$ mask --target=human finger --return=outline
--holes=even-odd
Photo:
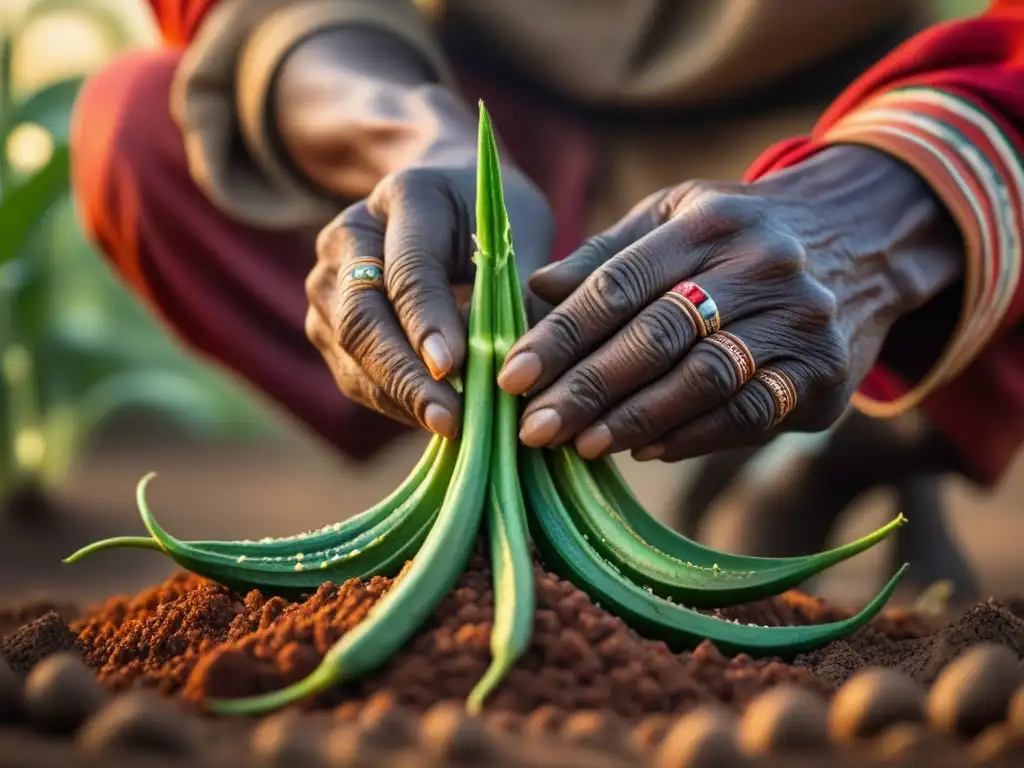
[[[787,358],[762,368],[731,398],[721,405],[664,435],[654,443],[633,452],[634,458],[641,461],[660,459],[666,461],[676,461],[726,450],[763,444],[771,440],[786,425],[786,421],[810,392],[813,374],[802,362],[793,358]]]
[[[655,229],[665,220],[658,204],[664,192],[646,199],[636,206],[624,217],[606,230],[589,238],[575,251],[565,258],[539,269],[530,276],[529,286],[536,296],[551,305],[558,305],[567,298],[600,266],[630,245]]]
[[[735,395],[753,376],[758,368],[773,361],[773,351],[770,337],[762,330],[771,323],[772,317],[758,316],[728,325],[730,330],[721,330],[696,343],[690,351],[661,378],[622,401],[579,434],[574,443],[583,458],[592,459],[602,455],[645,447],[673,429],[718,406]]]
[[[332,320],[336,342],[381,390],[428,430],[448,438],[456,437],[461,421],[461,404],[454,390],[447,382],[435,380],[412,348],[395,315],[385,290],[383,273],[384,223],[372,215],[365,206],[357,205],[343,213],[336,225],[326,229],[317,242],[321,260],[338,264],[338,280]]]
[[[610,338],[648,305],[679,281],[700,271],[707,254],[707,246],[687,238],[687,229],[671,221],[631,244],[597,269],[563,302],[538,323],[513,346],[499,374],[498,384],[505,391],[514,394],[532,394],[551,384],[569,368]]]
[[[656,382],[673,367],[690,357],[694,348],[702,338],[715,336],[722,323],[729,324],[772,305],[772,294],[753,291],[742,277],[719,268],[700,275],[700,284],[684,280],[650,304],[610,340],[570,369],[555,382],[533,398],[524,412],[520,437],[527,446],[556,445],[572,438],[631,396]],[[593,450],[595,434],[590,430],[590,440],[583,440],[584,450]],[[724,297],[718,304],[714,297]]]
[[[366,203],[370,214],[386,223],[383,246],[384,278],[388,298],[411,347],[418,352],[433,378],[439,380],[460,369],[466,358],[466,328],[452,292],[451,276],[455,273],[456,255],[469,251],[470,215],[450,191],[444,179],[429,171],[414,171],[394,176],[379,185]]]

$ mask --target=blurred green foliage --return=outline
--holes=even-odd
[[[119,283],[80,233],[69,194],[68,130],[72,107],[83,77],[54,81],[25,96],[13,92],[12,55],[29,26],[45,15],[65,12],[84,13],[118,49],[127,43],[130,36],[121,19],[105,5],[89,0],[35,0],[15,19],[8,18],[0,37],[0,384],[0,500],[27,488],[44,491],[61,482],[92,431],[114,414],[133,407],[150,411],[211,440],[262,437],[274,423],[262,407],[232,380],[187,356]],[[52,150],[39,166],[25,172],[11,163],[11,136],[27,124],[47,132]]]

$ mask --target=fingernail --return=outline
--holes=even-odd
[[[435,380],[441,380],[449,373],[453,363],[451,354],[445,339],[438,333],[432,333],[422,342],[421,353],[432,376]]]
[[[529,352],[524,352],[514,356],[505,362],[498,376],[498,384],[501,389],[510,394],[522,394],[529,390],[540,378],[542,371],[540,358],[536,354]]]
[[[596,458],[605,453],[612,445],[613,439],[609,428],[604,423],[598,423],[581,432],[575,442],[576,449],[580,456],[588,460]]]
[[[440,405],[431,403],[427,406],[424,413],[424,421],[428,429],[436,434],[448,439],[453,439],[457,436],[458,428],[454,415],[447,409]]]
[[[665,449],[663,445],[656,444],[652,444],[635,452],[633,455],[634,459],[641,462],[654,460],[659,458],[665,453]]]
[[[543,408],[528,416],[523,424],[519,434],[520,440],[529,447],[539,448],[548,444],[555,438],[561,427],[561,419],[557,411],[551,408]]]

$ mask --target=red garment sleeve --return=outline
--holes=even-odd
[[[211,8],[217,4],[219,0],[148,0],[165,45],[170,48],[184,48],[192,41],[201,22]]]
[[[843,143],[863,144],[889,153],[915,169],[945,203],[963,235],[965,260],[964,294],[958,324],[937,362],[920,381],[906,381],[882,363],[869,373],[853,403],[870,416],[889,417],[918,406],[958,449],[969,476],[984,484],[996,483],[1024,438],[1024,286],[1020,284],[1024,207],[1024,0],[997,0],[979,17],[937,25],[909,40],[864,74],[825,112],[809,136],[787,140],[767,150],[748,171],[747,181],[800,162],[826,146]]]

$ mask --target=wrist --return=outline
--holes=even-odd
[[[883,288],[876,291],[877,311],[895,320],[920,308],[962,279],[965,266],[963,240],[946,208],[923,179],[912,168],[884,152],[863,146],[838,145],[820,152],[803,163],[755,183],[767,196],[781,196],[807,205],[826,230],[821,250],[834,250],[837,244],[846,280]],[[834,258],[821,257],[821,267],[826,270],[837,268]]]
[[[457,95],[442,84],[423,58],[405,42],[382,31],[364,27],[344,27],[319,33],[300,44],[284,58],[273,80],[269,119],[278,148],[296,172],[327,194],[348,199],[364,198],[380,179],[388,174],[414,164],[447,162],[460,157],[475,159],[476,125],[473,114]]]

